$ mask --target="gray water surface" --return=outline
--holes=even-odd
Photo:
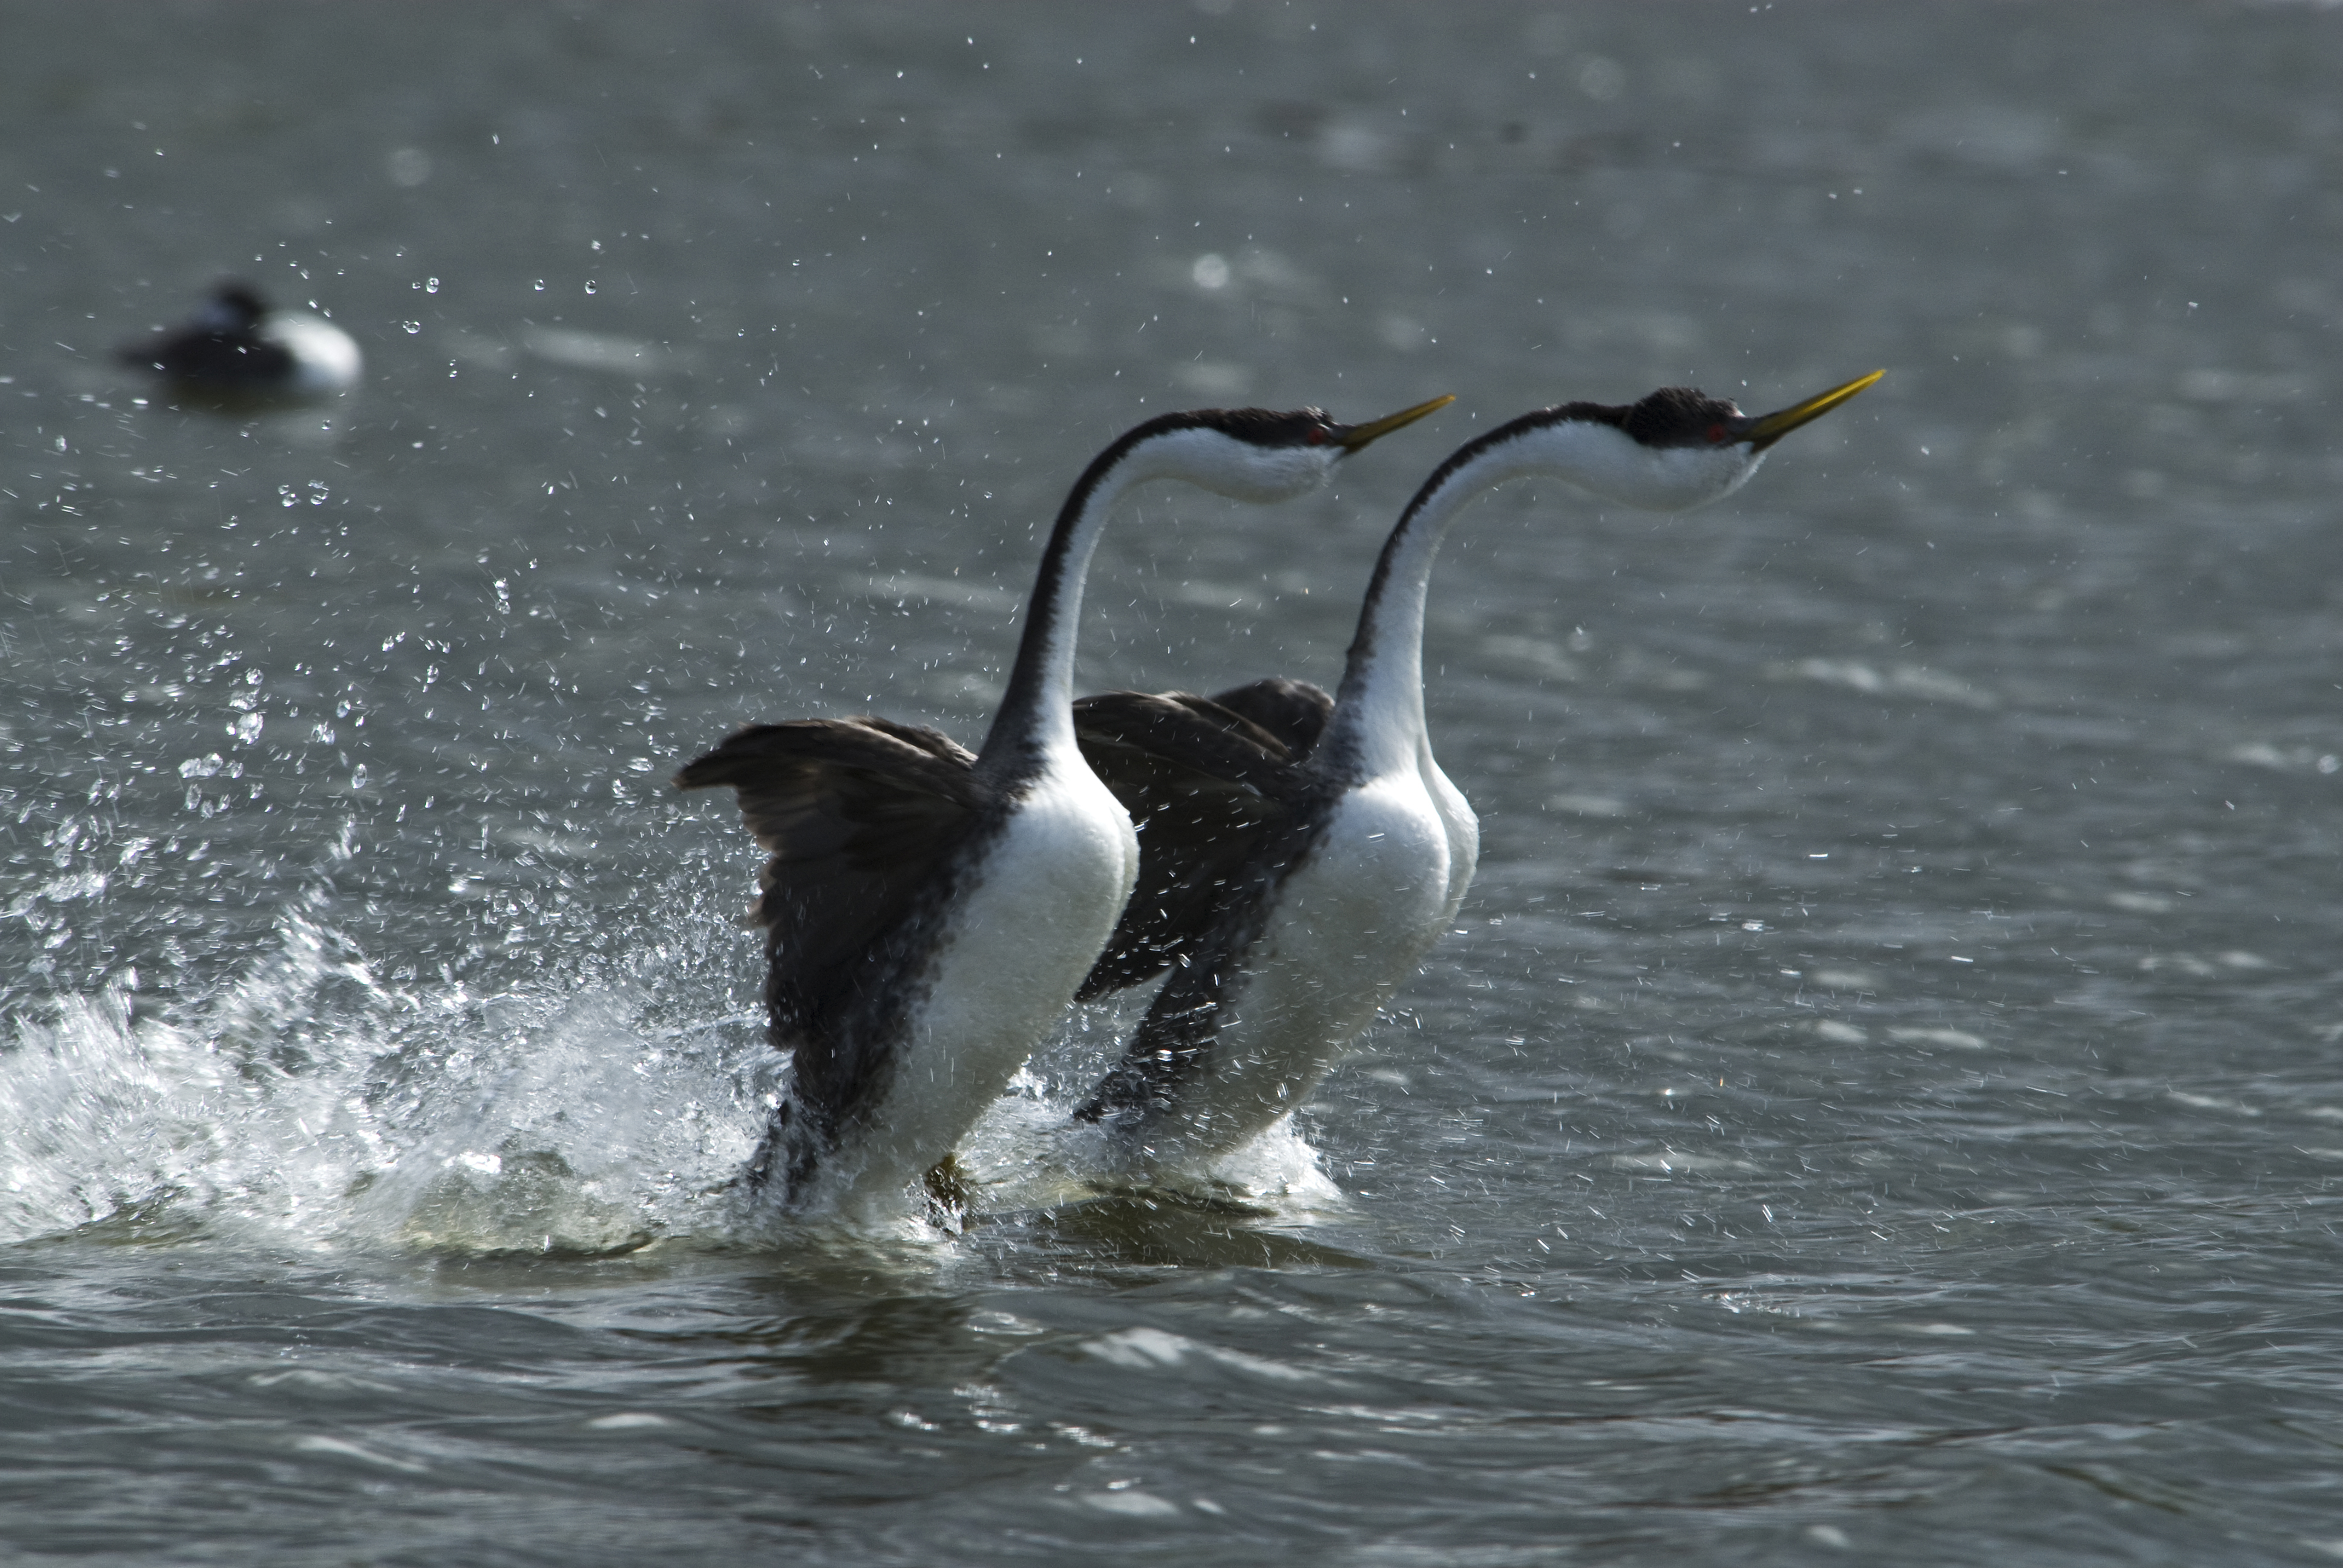
[[[2337,855],[2343,845],[2343,12],[2139,0],[2111,5],[431,7],[15,5],[0,26],[0,1563],[2318,1563],[2343,1556]],[[1049,517],[1090,454],[1140,418],[1198,404],[1320,405],[1356,420],[1448,391],[1459,404],[1358,458],[1336,490],[1272,512],[1154,493],[1110,532],[1091,581],[1082,684],[1205,689],[1272,672],[1332,681],[1376,544],[1416,482],[1456,443],[1528,407],[1690,382],[1765,410],[1879,366],[1885,381],[1789,442],[1727,503],[1663,521],[1521,484],[1466,516],[1436,578],[1425,666],[1438,755],[1483,816],[1483,868],[1455,930],[1349,1063],[1252,1164],[1260,1212],[1043,1200],[1023,1154],[1056,1125],[1129,1014],[1073,1019],[976,1141],[992,1191],[963,1233],[784,1239],[744,1232],[727,1195],[781,1065],[761,1041],[750,846],[728,800],[672,794],[672,769],[742,721],[870,711],[980,736]],[[169,407],[106,357],[228,274],[344,324],[369,359],[357,393],[246,420]]]

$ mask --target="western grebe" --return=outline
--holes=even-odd
[[[775,1044],[794,1051],[790,1082],[748,1171],[752,1188],[777,1184],[786,1206],[870,1220],[899,1212],[1061,1017],[1119,917],[1139,865],[1130,818],[1082,760],[1071,726],[1071,673],[1084,578],[1104,521],[1126,493],[1151,480],[1179,480],[1254,503],[1292,499],[1324,483],[1341,459],[1453,400],[1443,397],[1358,427],[1336,424],[1320,411],[1209,410],[1164,415],[1129,430],[1091,461],[1066,498],[1044,551],[1006,692],[980,750],[972,754],[935,731],[878,719],[814,719],[746,728],[679,773],[679,788],[735,787],[749,828],[771,853],[752,919],[767,931],[769,1015]]]
[[[222,400],[260,401],[319,397],[355,386],[363,362],[358,349],[347,332],[324,317],[304,312],[273,310],[247,286],[229,281],[217,286],[202,309],[184,327],[158,330],[144,341],[117,350],[119,362],[158,375],[176,393]]]
[[[1076,1114],[1113,1132],[1119,1159],[1140,1172],[1234,1150],[1293,1110],[1413,970],[1456,911],[1476,866],[1478,825],[1470,806],[1433,761],[1424,719],[1421,655],[1426,588],[1439,542],[1464,505],[1502,482],[1531,475],[1558,477],[1598,497],[1650,510],[1684,511],[1725,497],[1750,478],[1774,442],[1875,383],[1878,371],[1775,413],[1755,417],[1690,388],[1664,388],[1628,407],[1572,403],[1524,415],[1463,445],[1424,481],[1387,539],[1370,582],[1337,699],[1302,681],[1265,680],[1208,698],[1113,692],[1078,702],[1075,723],[1084,755],[1138,823],[1141,857],[1137,891],[1080,993],[1086,1000],[1172,971],[1117,1065]]]

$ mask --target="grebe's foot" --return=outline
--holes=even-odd
[[[956,1154],[948,1154],[924,1175],[921,1184],[927,1201],[929,1220],[949,1232],[958,1234],[965,1229],[968,1212],[975,1199],[979,1185],[957,1160]]]

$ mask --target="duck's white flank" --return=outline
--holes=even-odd
[[[295,368],[287,391],[316,396],[346,390],[357,383],[362,368],[362,357],[355,341],[340,327],[322,317],[302,312],[274,311],[263,318],[255,335],[285,349],[292,357]]]

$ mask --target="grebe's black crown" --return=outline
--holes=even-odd
[[[1208,428],[1265,451],[1311,447],[1335,447],[1337,457],[1354,454],[1388,434],[1412,424],[1455,401],[1453,396],[1443,396],[1360,425],[1337,422],[1315,406],[1283,412],[1257,408],[1194,410],[1161,417],[1131,434],[1140,436],[1182,428]]]
[[[1659,388],[1631,406],[1609,406],[1576,401],[1549,411],[1554,422],[1573,420],[1611,425],[1642,446],[1655,448],[1713,445],[1736,433],[1744,416],[1734,403],[1711,397],[1698,388],[1678,387]]]
[[[1319,407],[1285,411],[1249,407],[1234,409],[1201,409],[1169,417],[1164,428],[1192,427],[1212,429],[1237,440],[1267,449],[1322,445],[1337,440],[1347,427],[1337,424]]]

